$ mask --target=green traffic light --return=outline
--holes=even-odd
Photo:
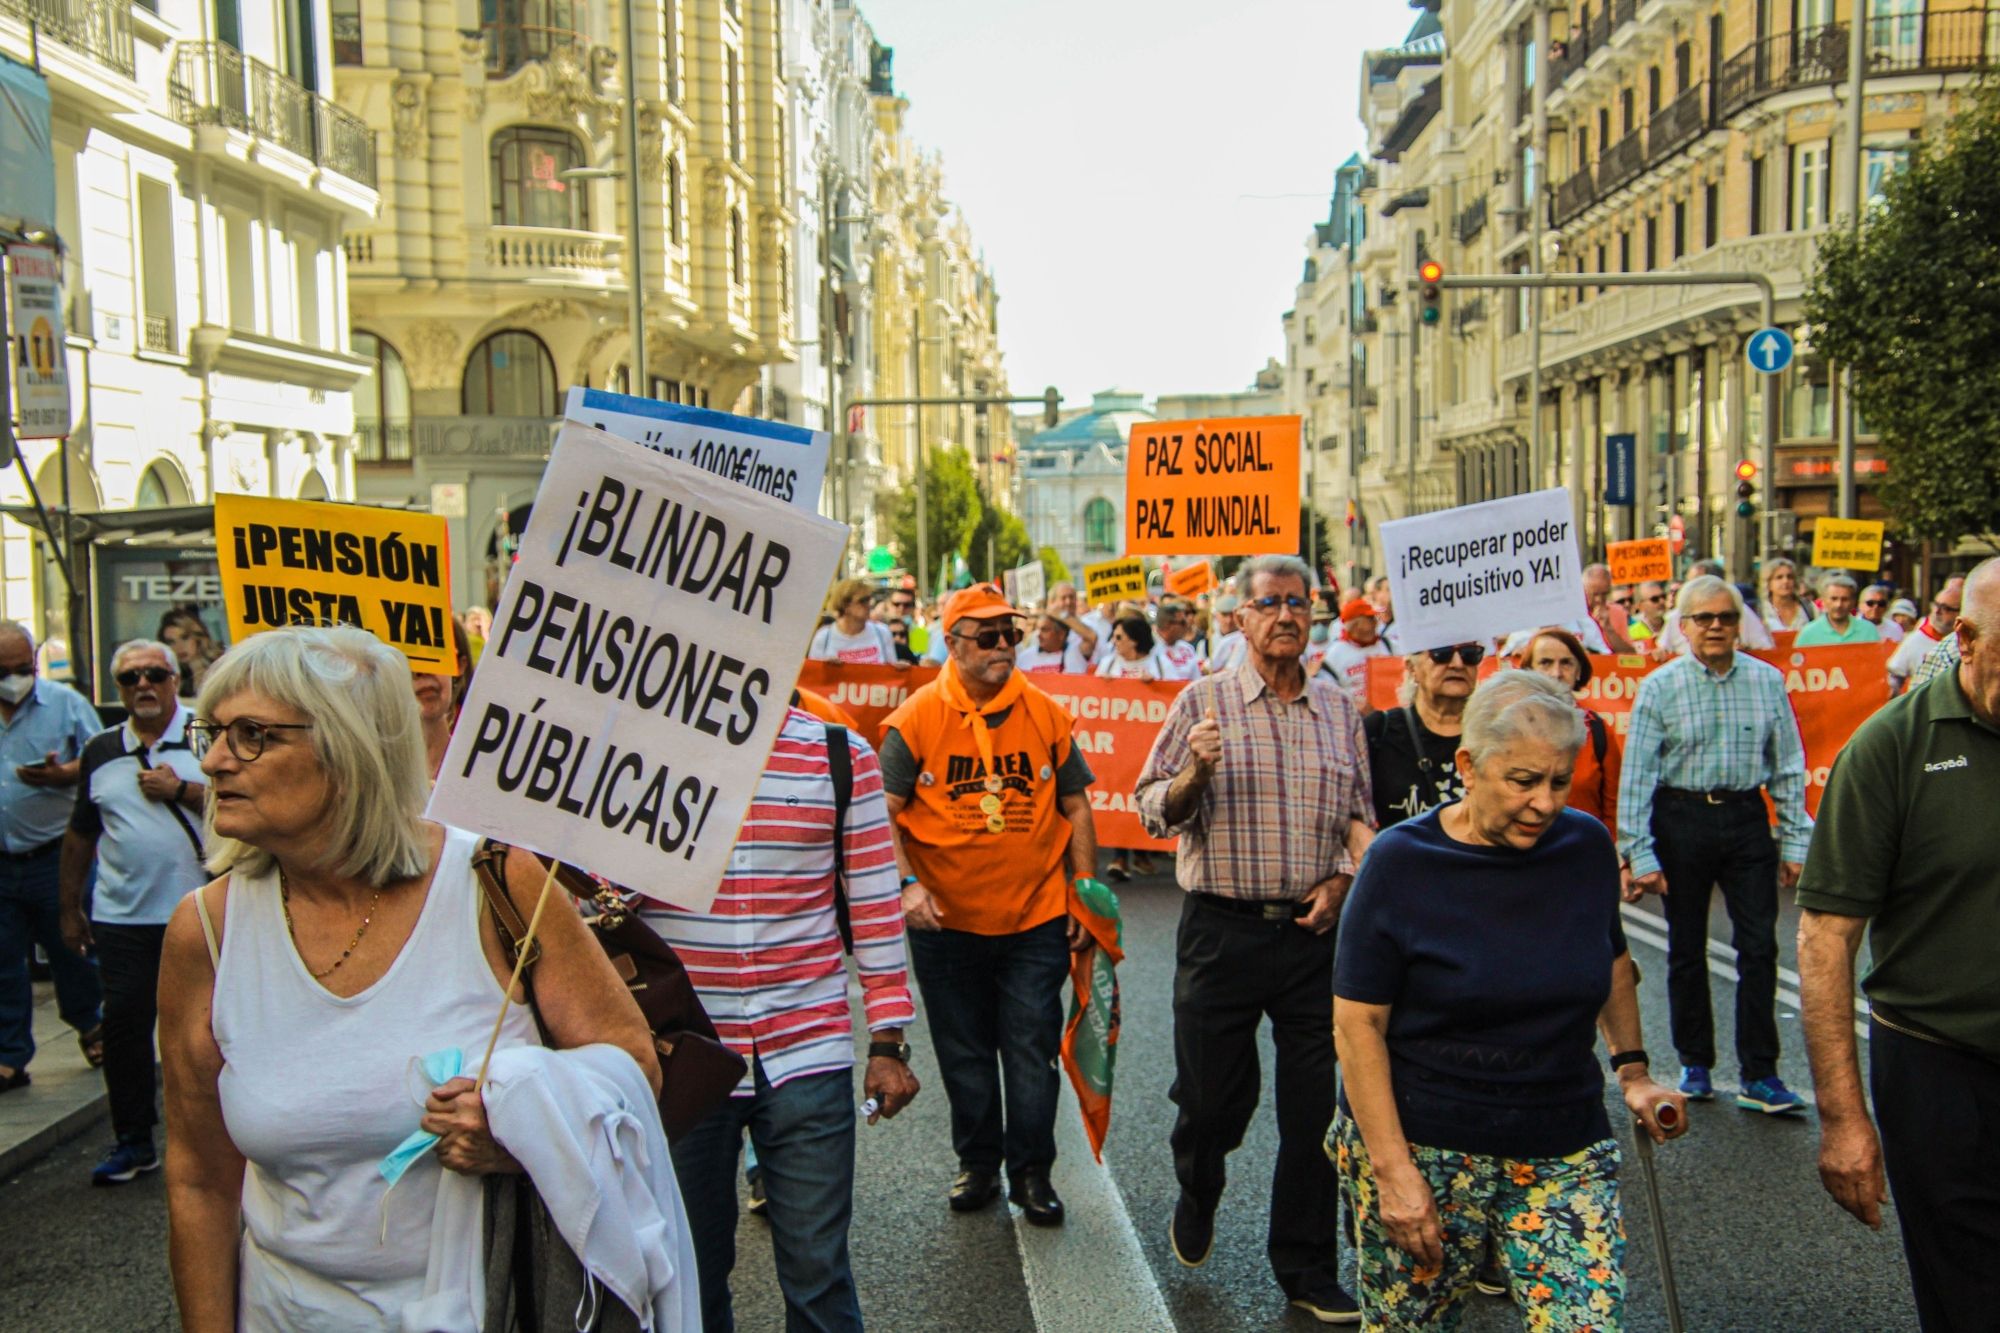
[[[1749,518],[1754,516],[1756,507],[1752,501],[1747,499],[1739,501],[1736,510],[1740,517]]]
[[[1439,322],[1441,312],[1436,306],[1427,306],[1421,310],[1421,321],[1426,324],[1435,324]]]

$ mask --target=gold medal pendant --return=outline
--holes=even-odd
[[[1002,799],[998,795],[989,794],[982,797],[979,803],[981,810],[986,814],[990,816],[999,814],[1003,806]]]
[[[987,828],[990,833],[1002,833],[1006,827],[1006,822],[1001,815],[995,813],[989,815],[987,819]]]
[[[996,795],[1004,789],[1004,781],[998,776],[989,776],[983,784],[986,791]]]

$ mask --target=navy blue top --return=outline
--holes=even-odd
[[[1457,842],[1442,829],[1437,809],[1387,829],[1373,842],[1344,906],[1336,947],[1334,993],[1339,998],[1392,1008],[1386,1034],[1395,1096],[1407,1140],[1436,1148],[1516,1158],[1565,1156],[1611,1136],[1595,1042],[1595,1022],[1609,996],[1612,961],[1627,950],[1619,918],[1619,868],[1610,835],[1597,819],[1565,808],[1535,846],[1527,850]]]

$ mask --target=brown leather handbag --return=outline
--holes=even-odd
[[[721,1105],[736,1088],[749,1067],[743,1058],[721,1042],[679,958],[665,941],[628,907],[618,887],[600,883],[578,867],[561,864],[555,882],[572,896],[597,908],[586,922],[631,992],[652,1032],[663,1075],[659,1107],[668,1142],[676,1142]],[[507,845],[486,838],[474,854],[472,864],[510,960],[518,959],[518,945],[527,928],[506,889]],[[533,943],[522,975],[531,1008],[534,1003],[532,975],[540,944]]]

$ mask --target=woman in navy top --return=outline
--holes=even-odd
[[[1553,679],[1507,670],[1482,683],[1467,707],[1458,765],[1467,789],[1463,800],[1388,829],[1371,846],[1344,908],[1335,961],[1335,1030],[1344,1079],[1334,1150],[1360,1231],[1361,1304],[1371,1330],[1454,1326],[1491,1232],[1497,1242],[1517,1306],[1555,1328],[1621,1327],[1623,1237],[1617,1179],[1618,1149],[1606,1114],[1594,1035],[1603,1031],[1627,1106],[1656,1141],[1666,1137],[1655,1108],[1686,1099],[1651,1080],[1642,1046],[1635,973],[1619,923],[1619,864],[1604,825],[1564,806],[1584,728],[1569,692]]]

